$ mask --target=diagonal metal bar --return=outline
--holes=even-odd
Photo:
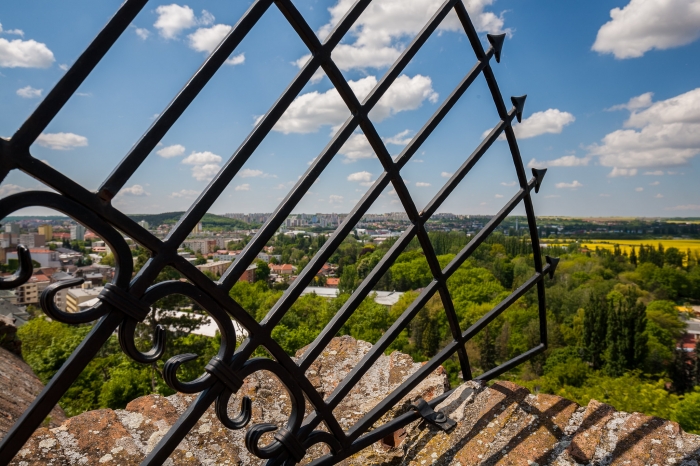
[[[305,65],[292,83],[255,128],[193,205],[180,220],[168,237],[167,241],[181,242],[184,238],[209,208],[261,142],[272,129],[284,112],[301,90],[311,78],[320,64],[325,63],[330,59],[313,56]],[[279,207],[251,243],[257,243],[268,234],[271,227],[276,230],[282,221]],[[346,15],[345,22],[339,23],[336,29],[346,32],[351,26],[352,15]],[[290,200],[299,195],[297,191],[292,193],[283,201],[283,205],[291,204]],[[358,2],[354,8],[362,8],[366,7],[366,2]],[[250,248],[246,248],[241,255],[250,254]],[[244,257],[239,257],[238,263],[246,262]]]
[[[269,8],[273,0],[257,0],[249,8],[237,23],[178,94],[168,105],[152,125],[118,165],[98,190],[100,197],[105,200],[111,200],[119,191],[193,101],[231,54]]]
[[[481,329],[487,325],[533,287],[536,283],[541,282],[546,273],[535,272],[533,276],[465,332],[460,339],[452,341],[435,356],[409,377],[403,384],[382,400],[368,413],[355,424],[348,432],[348,437],[354,440],[367,430],[389,410],[395,405],[426,377],[451,356],[456,350],[477,333]],[[478,379],[483,380],[489,380],[484,374]]]
[[[396,165],[399,170],[406,164],[432,132],[440,123],[468,88],[484,69],[493,55],[494,51],[491,47],[485,56],[481,58],[467,74],[460,83],[450,95],[411,141],[396,158]]]
[[[345,323],[361,300],[367,295],[365,294],[358,294],[357,292],[350,298],[351,304],[343,307],[329,324],[310,347],[309,356],[304,355],[301,366],[307,368],[315,358],[340,328]],[[407,324],[430,298],[435,291],[439,291],[446,286],[445,283],[446,278],[454,272],[450,272],[444,276],[442,281],[434,281],[431,285],[436,284],[436,290],[432,290],[430,296],[424,297],[422,293],[416,300],[399,319],[397,322],[402,321],[402,326],[396,333],[397,336],[399,331],[400,332],[404,325]],[[471,379],[471,372],[466,351],[462,346],[459,350],[460,363],[463,372],[463,376],[467,376]],[[522,198],[517,195],[509,204],[510,208],[507,206],[503,209],[508,211],[501,216],[499,220],[494,219],[493,224],[494,229]],[[459,334],[459,328],[452,304],[451,299],[447,305],[452,312],[447,317],[453,320],[454,324],[451,329],[454,334],[455,330]],[[501,121],[487,138],[487,141],[493,142],[503,129],[503,121]],[[422,228],[422,224],[427,221],[427,217],[421,219],[410,229],[403,235],[406,236],[409,230],[411,233],[411,237],[416,234]],[[474,162],[470,163],[466,162],[462,169],[462,177],[467,173],[476,162],[481,155],[475,156],[469,158]],[[312,429],[319,421],[313,413],[307,420],[307,425],[309,429]],[[393,247],[388,259],[393,263],[393,261],[400,252],[400,250],[393,250]],[[442,197],[438,196],[434,203],[436,209],[446,196]],[[333,393],[328,399],[327,403],[331,408],[335,407],[332,401]],[[474,248],[484,240],[489,235],[485,233],[478,242]],[[372,278],[375,276],[372,273],[363,283],[363,285]],[[420,300],[424,302],[416,308],[412,307]],[[531,187],[535,187],[537,180],[533,179]],[[349,385],[348,392],[356,381],[354,382],[349,382]],[[365,292],[369,292],[369,287],[364,288],[361,286]],[[337,395],[341,398],[345,396],[346,393]],[[429,249],[432,252],[432,245],[430,245],[428,239]],[[388,268],[389,260],[383,267]],[[389,344],[396,337],[394,336],[389,340]],[[478,147],[475,153],[480,153],[480,149]],[[357,367],[362,367],[366,364],[362,363]],[[479,147],[483,147],[485,143],[482,143]],[[377,280],[382,276],[380,275],[376,277]],[[346,384],[344,380],[341,384],[342,385]],[[447,307],[445,311],[450,312]],[[387,176],[385,171],[385,173],[382,177]],[[442,275],[438,270],[437,274]],[[390,329],[384,336],[392,330]],[[375,185],[379,183],[379,179]],[[379,264],[375,269],[379,268]],[[448,180],[448,185],[451,183]],[[386,272],[383,270],[382,274]],[[380,341],[376,344],[379,345]]]
[[[411,226],[406,230],[385,255],[351,296],[312,343],[300,359],[299,364],[300,368],[305,371],[310,367],[313,362],[346,322],[360,303],[370,294],[373,288],[388,270],[398,256],[412,240],[416,233],[417,227]]]
[[[361,361],[336,388],[327,400],[328,406],[335,407],[352,388],[377,359],[388,347],[398,335],[439,288],[439,283],[434,279],[384,334],[380,339],[364,357]],[[519,193],[513,198],[509,202],[494,219],[481,230],[475,237],[443,271],[445,278],[449,278],[487,236],[524,197],[526,190],[522,188]],[[535,178],[528,185],[529,190],[535,187]]]
[[[445,277],[444,277],[436,254],[427,232],[423,224],[419,227],[418,238],[433,276],[436,281],[441,284],[438,290],[448,322],[452,336],[455,341],[459,341],[461,332],[458,318],[450,294]],[[468,380],[472,377],[467,352],[463,345],[460,345],[457,351],[464,380]]]
[[[352,230],[362,216],[377,199],[388,182],[388,178],[384,174],[366,194],[338,227],[328,241],[322,246],[302,272],[286,291],[283,296],[272,308],[262,322],[265,326],[275,326],[282,317],[314,278],[317,273]]]
[[[459,267],[503,220],[527,194],[536,184],[534,177],[528,184],[525,189],[520,189],[516,194],[474,237],[456,256],[445,268],[443,271],[446,275],[450,275],[456,271]]]
[[[18,158],[16,164],[19,169],[62,194],[67,198],[80,204],[111,224],[118,225],[118,229],[154,253],[159,253],[162,249],[162,242],[127,216],[86,189],[67,176],[43,162],[31,156]]]
[[[72,383],[97,353],[112,334],[124,317],[120,312],[111,312],[96,325],[40,393],[7,433],[0,444],[0,464],[9,464],[12,459],[23,446],[34,431],[38,428]]]
[[[361,106],[359,102],[335,64],[330,60],[330,50],[328,56],[323,58],[322,66],[353,114],[345,123],[322,153],[307,171],[250,243],[244,249],[237,260],[223,275],[220,282],[223,287],[230,287],[240,276],[257,254],[272,236],[323,170],[349,137],[357,126],[359,117],[368,113],[398,75],[437,26],[442,18],[450,10],[444,8],[431,19],[431,23],[425,26],[382,80],[369,95],[365,104]],[[321,47],[318,40],[306,23],[297,25],[304,33],[305,41],[317,48]],[[282,2],[285,8],[283,12],[296,21],[300,20],[290,2]],[[183,233],[188,233],[195,224],[194,220],[181,229]],[[365,7],[367,2],[357,2],[354,8]],[[340,24],[336,27],[349,29],[350,25]],[[314,56],[305,66],[305,69],[318,57]],[[446,4],[452,5],[455,0],[449,0]],[[345,16],[349,19],[354,19],[349,15]],[[201,217],[194,216],[197,221]],[[334,32],[330,38],[335,38]],[[189,212],[183,218],[188,216]]]
[[[311,345],[308,354],[304,356],[301,365],[307,369],[320,352],[345,322],[356,305],[364,298],[374,285],[378,281],[401,251],[395,244],[386,256],[391,262],[383,260],[356,291],[345,306],[341,309],[336,317]],[[408,161],[437,126],[483,68],[483,63],[479,62],[468,74],[434,114],[403,152],[402,156],[404,160]],[[376,191],[377,196],[386,185],[385,179],[388,175],[384,172],[375,183],[370,191]],[[309,264],[307,267],[314,270],[324,263],[314,257],[314,265]],[[364,206],[364,197],[349,216],[353,219],[358,211],[357,207]],[[411,239],[416,232],[411,228],[404,233],[403,239],[410,233]],[[332,237],[331,241],[341,236],[337,230]],[[485,59],[490,59],[494,51],[490,49]],[[353,224],[357,221],[346,220],[346,223]],[[367,210],[362,207],[358,210],[363,213]],[[375,281],[369,286],[365,286],[365,283]],[[309,281],[305,280],[298,286],[302,290],[302,283]],[[300,276],[292,286],[303,277]],[[500,134],[501,128],[493,139]],[[375,270],[381,273],[375,274]],[[385,157],[383,162],[387,162]],[[377,270],[382,267],[381,271]]]
[[[448,320],[454,341],[458,341],[460,337],[460,327],[459,322],[450,293],[446,285],[443,285],[439,291],[441,298]],[[468,355],[465,346],[462,344],[457,347],[457,354],[459,359],[462,375],[462,379],[466,381],[472,379],[472,373]]]
[[[455,189],[481,158],[496,140],[508,126],[508,121],[515,116],[515,110],[512,110],[507,116],[505,121],[501,120],[496,126],[467,159],[451,177],[429,203],[421,213],[421,218],[425,221],[433,215],[439,207]]]
[[[126,0],[116,13],[71,67],[13,136],[10,144],[22,151],[28,151],[29,147],[63,107],[120,36],[129,26],[132,21],[145,5],[148,0]]]
[[[158,465],[163,465],[183,439],[196,424],[223,389],[223,383],[220,382],[215,385],[203,391],[188,407],[157,445],[140,464],[143,466]]]
[[[371,108],[375,105],[397,77],[431,35],[434,32],[453,6],[458,3],[458,0],[447,0],[442,4],[438,10],[405,50],[384,76],[373,91],[367,96],[363,103],[364,107]]]

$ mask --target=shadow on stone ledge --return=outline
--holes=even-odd
[[[612,407],[593,400],[585,407],[553,395],[533,395],[525,389],[510,382],[498,382],[489,387],[467,381],[438,407],[456,421],[458,425],[448,433],[417,421],[341,463],[349,465],[521,465],[525,466],[594,464],[599,465],[697,465],[700,457],[700,436],[684,433],[676,423],[640,414],[616,412]],[[35,433],[11,464],[24,466],[88,464],[137,465],[162,437],[194,398],[178,394],[169,397],[145,396],[130,403],[125,410],[98,410],[76,416],[54,429],[41,428]],[[264,462],[249,454],[244,445],[245,430],[231,431],[223,428],[211,409],[197,423],[166,464],[177,465],[260,464]],[[334,413],[346,429],[421,366],[406,355],[396,352],[388,356],[382,356]],[[333,340],[307,373],[317,390],[327,396],[371,348],[370,344],[346,336]],[[270,373],[257,373],[247,379],[229,408],[234,416],[243,395],[251,396],[254,408],[252,423],[271,422],[282,426],[289,414],[289,399],[277,380]],[[380,423],[405,411],[419,397],[429,400],[445,392],[447,376],[440,368],[402,400]],[[316,446],[307,453],[304,464],[327,453],[324,447]]]

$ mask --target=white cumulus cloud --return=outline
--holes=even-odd
[[[359,182],[366,182],[371,180],[372,176],[373,175],[369,172],[365,171],[360,171],[362,172],[358,172],[350,174],[347,178],[348,181]]]
[[[412,136],[410,136],[413,132],[407,129],[385,140],[386,143],[389,144],[404,146],[408,144],[412,140]]]
[[[123,187],[119,193],[120,194],[139,197],[144,196],[148,196],[151,194],[145,190],[143,186],[138,184],[134,184],[134,185],[130,187]]]
[[[562,182],[555,184],[555,187],[559,189],[576,189],[584,186],[577,180],[574,180],[574,181],[570,183]]]
[[[60,133],[43,133],[38,137],[36,141],[39,145],[56,150],[70,150],[77,147],[83,147],[88,145],[88,140],[86,137],[72,133],[58,132]]]
[[[346,120],[350,112],[335,88],[322,93],[314,91],[298,96],[276,124],[274,130],[285,134],[294,133],[310,133],[318,131],[323,126],[338,126]],[[406,75],[400,75],[371,111],[370,116],[375,122],[379,122],[394,114],[419,108],[426,99],[436,103],[438,96],[433,89],[430,77],[418,75],[411,78]],[[368,76],[356,81],[348,81],[349,85],[358,98],[362,101],[377,84],[376,76]]]
[[[244,184],[238,185],[235,187],[235,191],[249,191],[250,189],[250,184],[246,184],[248,183]]]
[[[619,177],[629,177],[636,176],[639,170],[632,168],[633,169],[614,167],[612,171],[608,174],[608,177],[612,178]]]
[[[142,28],[135,28],[134,32],[137,36],[143,40],[145,40],[150,36],[150,32],[148,29]]]
[[[263,175],[263,171],[259,170],[251,169],[242,169],[238,174],[239,176],[243,178],[252,177],[258,177]]]
[[[17,29],[4,30],[2,26],[2,24],[0,24],[0,33],[13,35],[17,35],[23,37],[24,37],[24,31]]]
[[[180,144],[173,145],[167,146],[155,152],[160,156],[164,158],[171,158],[185,154],[185,147]]]
[[[191,190],[183,189],[178,192],[175,192],[171,193],[170,197],[173,198],[192,198],[196,197],[199,193],[199,192],[195,190]]]
[[[36,89],[28,85],[24,87],[17,90],[16,93],[20,97],[29,99],[33,98],[37,98],[42,97],[43,89]]]
[[[430,187],[431,185],[431,183],[425,182],[417,182],[414,184],[418,187]]]
[[[13,68],[48,68],[54,63],[55,59],[51,50],[43,43],[32,40],[15,39],[10,41],[0,37],[0,67]]]
[[[653,92],[648,92],[641,95],[631,98],[627,103],[615,105],[605,110],[609,111],[622,110],[626,110],[633,111],[642,109],[650,107],[652,104]]]
[[[217,164],[206,164],[202,165],[197,165],[192,167],[192,174],[194,178],[198,181],[209,181],[217,174],[221,167]]]
[[[211,53],[221,42],[233,27],[225,24],[217,24],[207,28],[199,28],[193,34],[188,35],[189,45],[193,50],[200,52]],[[241,53],[228,59],[225,63],[231,65],[238,65],[245,62],[245,54]]]
[[[381,2],[372,2],[353,26],[348,35],[353,42],[338,45],[334,50],[332,55],[335,62],[341,70],[388,67],[396,60],[410,41],[423,27],[442,4],[442,0],[385,0]],[[478,32],[498,33],[505,31],[503,17],[486,10],[495,0],[467,0],[465,4],[474,25]],[[330,21],[320,29],[318,34],[324,40],[356,1],[354,0],[338,0],[336,4],[328,9],[331,15]],[[438,27],[438,31],[459,31],[462,27],[452,10]],[[297,60],[296,64],[301,67],[308,59],[308,55]]]
[[[210,163],[219,163],[222,161],[222,157],[215,154],[209,151],[203,152],[193,152],[181,162],[184,164],[195,165],[202,165]]]
[[[330,195],[329,198],[329,203],[334,204],[338,204],[343,203],[344,197],[345,196],[339,195]]]
[[[533,113],[530,117],[523,119],[523,121],[513,127],[516,137],[520,139],[526,139],[546,134],[560,134],[564,127],[574,122],[576,118],[571,113],[561,111],[557,109],[547,109],[549,110]],[[482,137],[486,137],[490,132],[490,130],[484,133]],[[502,134],[501,138],[505,138]]]
[[[574,155],[568,155],[553,160],[545,161],[539,161],[533,158],[528,164],[528,168],[541,167],[570,167],[587,166],[590,160],[590,157],[583,157],[579,158]]]
[[[610,11],[611,20],[602,26],[599,30],[592,49],[600,53],[612,53],[616,58],[621,59],[641,57],[648,51],[654,49],[663,50],[688,44],[694,41],[700,37],[700,0],[632,0],[623,8],[615,8]]]
[[[193,152],[181,162],[184,164],[192,165],[192,176],[198,181],[209,181],[219,172],[222,159],[223,158],[209,151],[203,152]]]
[[[444,171],[442,172],[441,173],[441,177],[446,178],[451,178],[453,175],[454,174],[450,172],[446,172]]]
[[[652,103],[647,109],[632,111],[623,128],[606,135],[600,144],[589,147],[590,154],[598,157],[602,166],[632,169],[670,166],[687,164],[691,159],[700,153],[700,87],[678,96]],[[648,173],[656,174],[658,171]]]
[[[347,178],[348,181],[359,182],[361,186],[371,186],[373,181],[371,173],[366,171],[360,171],[362,172],[351,173]]]
[[[188,6],[182,6],[175,4],[169,5],[162,5],[156,8],[156,12],[159,16],[153,26],[159,31],[161,36],[167,39],[174,39],[184,30],[192,28],[196,26],[212,24],[214,17],[204,9],[200,18],[196,17],[194,11]]]
[[[338,152],[345,157],[344,162],[348,163],[363,159],[374,157],[374,152],[368,141],[364,135],[360,133],[351,135]]]

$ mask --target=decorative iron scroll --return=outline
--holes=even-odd
[[[541,343],[528,351],[475,378],[488,381],[543,351],[547,346],[544,275],[553,274],[558,260],[547,257],[542,263],[531,193],[539,190],[545,171],[536,169],[528,181],[511,124],[514,118],[521,120],[526,96],[511,98],[513,108],[506,108],[489,62],[493,58],[499,62],[505,35],[487,35],[490,46],[485,52],[462,0],[446,0],[362,103],[358,100],[331,57],[333,50],[372,0],[358,0],[322,44],[290,0],[257,0],[97,190],[93,193],[30,154],[30,147],[141,10],[148,0],[126,0],[100,33],[10,140],[0,139],[0,181],[17,168],[57,191],[53,193],[32,191],[13,195],[0,200],[0,219],[26,206],[45,206],[68,215],[107,242],[116,257],[116,274],[92,308],[76,314],[64,313],[52,302],[56,292],[77,282],[50,285],[40,298],[43,311],[53,319],[70,324],[97,323],[0,444],[0,463],[7,465],[106,341],[117,330],[122,350],[137,362],[150,363],[162,357],[166,343],[164,329],[157,330],[152,350],[143,353],[134,344],[134,329],[151,311],[152,302],[176,293],[193,299],[216,321],[221,335],[221,348],[200,377],[190,382],[178,381],[177,368],[197,355],[177,355],[166,362],[163,373],[166,383],[177,391],[199,395],[142,463],[149,466],[163,463],[213,402],[221,423],[229,429],[245,429],[251,418],[251,400],[244,397],[238,417],[229,418],[227,404],[247,376],[259,371],[271,371],[285,386],[292,400],[292,410],[285,427],[260,423],[247,429],[246,448],[270,464],[291,464],[301,461],[312,444],[325,443],[332,451],[313,464],[334,464],[422,416],[449,425],[434,409],[446,394],[371,430],[376,421],[449,357],[458,354],[464,380],[472,379],[465,343],[528,291],[537,288]],[[111,201],[272,4],[282,13],[311,52],[311,58],[164,240],[158,239],[113,206]],[[352,114],[219,281],[214,282],[176,253],[178,248],[320,67],[324,70]],[[366,136],[385,170],[260,323],[227,294],[358,126]],[[391,183],[412,222],[296,363],[272,338],[272,330],[380,194]],[[476,63],[397,158],[392,159],[368,114],[450,11],[454,10],[475,52]],[[324,401],[304,374],[411,240],[418,239],[433,274],[434,279]],[[534,255],[535,274],[467,330],[461,330],[447,286],[448,279],[519,203],[524,203]],[[441,269],[424,225],[502,133],[506,136],[521,189],[445,268]],[[480,73],[485,75],[500,121],[422,211],[418,211],[399,173]],[[454,340],[345,432],[332,412],[435,292],[440,294]],[[33,267],[28,249],[18,247],[20,269],[14,276],[0,280],[0,289],[15,288],[30,279]],[[121,234],[125,234],[150,251],[152,256],[134,278],[131,253]],[[175,268],[190,282],[153,282],[166,265]],[[232,317],[247,330],[249,337],[237,348]],[[274,359],[250,358],[262,346]],[[260,443],[264,433],[273,432],[274,440],[266,446]],[[310,403],[310,414],[305,417],[306,403]],[[328,431],[317,430],[322,422]]]

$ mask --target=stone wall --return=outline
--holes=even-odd
[[[15,422],[43,389],[43,385],[30,368],[20,357],[5,349],[0,347],[0,437],[3,437]],[[56,406],[46,421],[46,426],[57,427],[65,421],[66,417],[62,409]]]
[[[513,465],[572,465],[583,464],[606,465],[697,465],[700,458],[700,437],[683,432],[676,423],[644,415],[617,412],[610,406],[594,401],[583,407],[571,401],[552,395],[534,395],[525,389],[509,382],[498,382],[489,387],[473,382],[464,384],[438,407],[458,423],[448,434],[419,420],[343,462],[349,465]],[[147,396],[133,401],[123,410],[103,410],[88,412],[69,419],[59,427],[38,429],[13,462],[15,466],[76,464],[137,465],[162,437],[194,398],[177,394],[169,397]],[[211,409],[197,423],[166,464],[186,465],[263,464],[243,447],[245,430],[233,431],[223,428]],[[347,428],[421,366],[404,354],[394,353],[380,359],[335,412],[342,426]],[[309,370],[308,375],[319,392],[328,395],[372,346],[346,336],[334,340]],[[231,416],[237,412],[241,396],[248,395],[253,401],[253,422],[285,423],[290,410],[288,397],[276,378],[265,372],[250,376],[230,404]],[[447,381],[446,375],[440,368],[399,403],[385,419],[404,412],[419,397],[429,400],[445,392]],[[305,463],[328,452],[323,446],[316,446],[307,453]]]

